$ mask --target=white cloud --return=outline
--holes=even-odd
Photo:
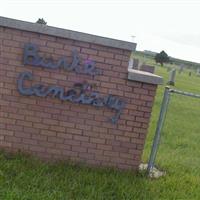
[[[2,1],[0,0],[0,12],[2,16],[34,22],[39,18],[43,17],[48,23],[48,25],[85,32],[98,35],[131,41],[131,37],[132,35],[136,36],[135,40],[138,44],[138,48],[159,51],[163,49],[171,56],[187,59],[200,62],[200,58],[198,54],[200,47],[200,29],[199,25],[200,13],[200,1],[196,0],[144,0],[84,0],[62,0],[8,0]]]

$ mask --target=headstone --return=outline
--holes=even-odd
[[[200,68],[197,68],[196,75],[199,76],[200,76]]]
[[[139,59],[133,59],[133,69],[138,69],[139,61]]]
[[[169,79],[167,83],[169,85],[170,85],[174,86],[175,84],[175,83],[176,69],[172,69],[169,74]]]
[[[133,58],[130,58],[128,66],[129,69],[132,69],[133,65]]]
[[[167,72],[171,71],[171,67],[166,66],[168,67],[166,67],[167,71]]]
[[[138,59],[132,58],[134,59],[130,59],[129,62],[129,67],[127,68],[132,69],[138,69],[139,61]]]
[[[179,70],[178,71],[180,75],[183,71],[185,66],[183,65],[185,64],[181,64],[179,67]]]
[[[155,67],[150,65],[144,64],[141,66],[140,65],[140,70],[142,71],[151,72],[149,73],[154,73],[155,69]]]

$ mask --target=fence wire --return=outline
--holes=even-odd
[[[161,106],[159,118],[157,124],[156,130],[152,147],[147,170],[149,175],[151,172],[151,170],[153,170],[157,153],[159,144],[160,144],[161,132],[164,124],[166,113],[167,112],[170,99],[171,94],[175,94],[192,97],[196,98],[200,98],[200,94],[196,94],[179,90],[173,89],[166,86],[165,89]]]

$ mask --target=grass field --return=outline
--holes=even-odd
[[[173,95],[170,102],[165,124],[162,134],[161,142],[156,162],[158,166],[167,172],[167,175],[157,180],[152,180],[148,178],[143,174],[128,172],[120,172],[116,170],[108,169],[93,169],[82,166],[76,166],[64,163],[49,165],[41,162],[34,159],[19,155],[17,156],[11,156],[1,153],[0,156],[0,200],[69,200],[73,199],[77,200],[81,199],[100,200],[120,200],[124,199],[131,200],[183,199],[200,200],[200,99],[194,99],[177,95]],[[148,159],[158,116],[163,93],[163,86],[159,86],[154,106],[148,135],[143,157],[144,163]],[[188,77],[188,70],[182,74],[177,74],[176,81],[176,88],[191,92],[200,93],[200,77],[193,75]],[[167,70],[163,67],[156,66],[156,73],[163,76],[166,82],[168,75]],[[146,62],[153,63],[152,59]]]

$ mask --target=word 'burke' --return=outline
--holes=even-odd
[[[26,44],[24,50],[24,65],[30,65],[42,67],[50,69],[54,69],[63,68],[64,70],[71,71],[75,71],[76,73],[92,75],[93,76],[102,74],[101,70],[97,69],[96,70],[95,64],[93,61],[89,61],[87,60],[82,66],[81,61],[77,51],[75,50],[72,51],[72,61],[71,65],[70,62],[69,64],[66,57],[62,57],[57,61],[52,60],[54,59],[41,57],[38,54],[38,48],[36,45],[32,44]]]

